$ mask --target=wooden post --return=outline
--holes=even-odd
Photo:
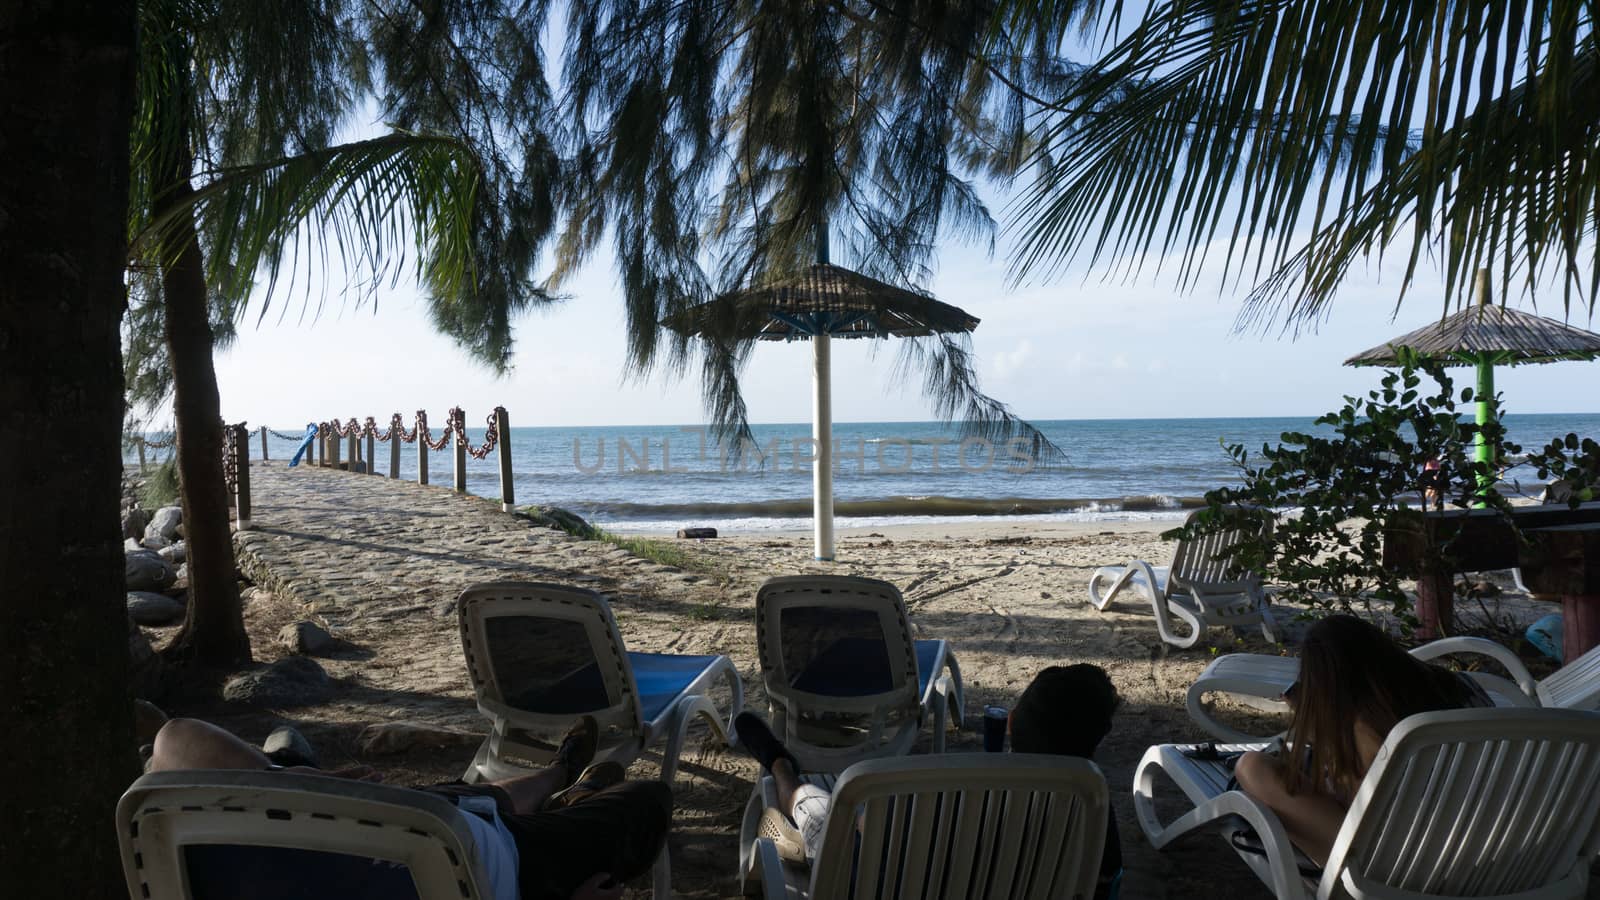
[[[457,409],[454,432],[454,490],[458,493],[466,493],[466,446],[465,415],[464,411]]]
[[[391,429],[390,436],[390,460],[388,478],[399,478],[399,473],[402,442],[396,429]]]
[[[359,460],[360,451],[358,435],[353,432],[347,436],[348,465],[348,469],[352,474],[356,473]]]
[[[366,474],[370,475],[375,474],[375,437],[373,433],[369,432],[366,436]]]
[[[260,430],[262,455],[263,462],[269,460],[268,449],[268,430],[266,426],[262,426]]]
[[[1417,578],[1417,593],[1416,614],[1420,624],[1415,635],[1421,639],[1430,640],[1445,636],[1453,627],[1453,576],[1450,572],[1436,573],[1425,572]]]
[[[419,428],[417,440],[418,456],[418,484],[423,485],[429,484],[428,459],[428,447],[426,439]]]
[[[499,458],[502,493],[502,511],[509,513],[514,510],[514,478],[511,457],[510,429],[508,412],[502,407],[496,407],[495,413],[499,447]]]
[[[340,443],[340,436],[336,433],[330,432],[329,443],[328,464],[331,468],[336,469],[340,468],[340,456],[341,452]]]
[[[234,426],[236,430],[234,446],[236,454],[236,498],[237,528],[241,531],[249,530],[251,526],[251,503],[249,473],[250,466],[248,432],[244,424]]]
[[[136,443],[138,454],[139,466],[141,474],[147,471],[145,438],[140,436],[136,438]]]

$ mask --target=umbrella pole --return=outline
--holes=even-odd
[[[1494,365],[1490,354],[1485,353],[1479,356],[1477,366],[1477,377],[1475,397],[1476,403],[1476,423],[1481,430],[1475,435],[1474,447],[1475,451],[1474,457],[1477,462],[1491,465],[1495,462],[1493,450],[1481,429],[1493,420],[1492,404],[1494,395]],[[1478,486],[1480,496],[1495,485],[1496,478],[1492,473],[1480,476]],[[1483,506],[1480,502],[1474,506]]]
[[[1493,415],[1492,406],[1494,395],[1494,355],[1484,350],[1477,356],[1476,409],[1476,423],[1480,429],[1475,438],[1475,461],[1485,464],[1495,463],[1493,451],[1481,429],[1490,422]],[[1487,269],[1481,269],[1476,273],[1475,284],[1477,304],[1480,310],[1492,304],[1491,272]],[[1478,493],[1481,497],[1492,487],[1497,479],[1493,474],[1481,475],[1478,481]],[[1483,507],[1483,502],[1476,502],[1474,507]]]
[[[814,395],[813,410],[813,439],[815,443],[815,458],[813,464],[814,532],[814,557],[820,561],[832,561],[834,557],[833,500],[831,457],[831,411],[830,336],[824,331],[813,336],[814,363],[813,378]]]

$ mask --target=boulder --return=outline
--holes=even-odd
[[[325,629],[312,621],[300,621],[283,627],[278,634],[279,643],[292,652],[310,654],[314,655],[332,648],[337,645],[338,641]]]
[[[155,512],[145,530],[145,538],[159,537],[170,543],[177,537],[182,517],[181,507],[169,506],[160,509]]]
[[[320,765],[317,754],[307,739],[296,729],[285,724],[273,730],[262,744],[262,750],[279,765],[307,765],[315,767]]]
[[[186,543],[180,540],[161,548],[158,552],[163,559],[175,566],[186,562]]]
[[[535,505],[522,508],[522,514],[535,524],[564,531],[582,537],[588,537],[595,530],[587,521],[577,514],[559,507]]]
[[[158,551],[168,546],[170,542],[158,535],[144,537],[140,542],[140,547]]]
[[[155,626],[172,624],[181,620],[185,612],[185,604],[177,600],[162,594],[140,591],[127,593],[126,604],[129,617],[138,624]]]
[[[140,627],[130,616],[128,623],[128,643],[131,668],[138,669],[150,660],[155,655],[149,640]]]
[[[146,549],[142,544],[138,538],[125,538],[124,545],[125,553],[139,552]]]
[[[130,591],[158,591],[170,586],[177,580],[177,574],[174,567],[153,550],[142,549],[127,552],[125,556],[125,588]]]
[[[230,679],[223,688],[224,700],[250,705],[282,708],[318,704],[329,698],[333,692],[333,682],[322,667],[307,656],[290,656],[264,667],[247,672]]]
[[[136,506],[132,506],[125,510],[122,517],[122,533],[125,538],[137,540],[143,536],[149,521],[149,516],[146,511]]]
[[[372,755],[397,754],[419,749],[434,750],[476,747],[482,741],[483,735],[467,731],[412,722],[399,721],[371,725],[362,730],[357,739],[358,746],[364,753]]]

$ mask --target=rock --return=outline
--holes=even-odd
[[[716,529],[712,527],[692,527],[678,530],[677,537],[683,539],[699,539],[716,538],[718,534]]]
[[[175,566],[186,562],[186,543],[180,540],[162,548],[158,552],[163,559]]]
[[[183,564],[178,566],[176,570],[176,578],[187,581],[188,575],[187,565],[186,562]]]
[[[316,654],[336,646],[337,642],[328,631],[316,623],[308,621],[300,621],[283,627],[278,634],[279,643],[291,651],[297,653]]]
[[[170,543],[177,537],[182,517],[181,507],[169,506],[157,510],[145,530],[145,537],[159,537]]]
[[[322,667],[309,657],[296,655],[284,658],[268,666],[244,673],[229,680],[223,688],[224,700],[251,705],[275,707],[290,707],[317,704],[327,699],[333,694],[333,682]]]
[[[129,617],[135,622],[141,625],[168,625],[181,620],[185,611],[185,604],[162,594],[140,591],[134,591],[127,594],[126,604]]]
[[[129,538],[125,539],[124,544],[125,553],[139,552],[145,549],[138,538]]]
[[[593,533],[594,529],[587,521],[575,513],[558,507],[537,505],[523,507],[521,513],[535,524],[564,531],[582,537],[586,537]]]
[[[122,532],[124,537],[136,541],[143,536],[149,521],[149,516],[147,512],[136,505],[125,510],[122,517]]]
[[[134,699],[134,716],[135,722],[136,744],[141,745],[153,742],[157,731],[169,720],[166,714],[152,703],[141,699]]]
[[[146,663],[155,655],[149,640],[140,627],[130,616],[128,623],[129,628],[128,641],[131,668],[137,669]]]
[[[307,765],[316,767],[320,765],[317,754],[307,739],[295,728],[285,725],[274,729],[263,743],[262,751],[273,758],[276,763],[282,765]]]
[[[125,586],[128,591],[159,591],[171,585],[176,581],[177,573],[171,565],[153,550],[142,549],[127,552],[125,558]]]
[[[388,722],[367,726],[358,736],[357,741],[359,749],[368,754],[377,755],[401,753],[417,749],[449,749],[475,747],[483,740],[482,734],[412,722]]]
[[[153,536],[146,536],[140,542],[140,546],[144,548],[158,551],[168,546],[170,542],[158,535]]]

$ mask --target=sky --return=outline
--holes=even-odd
[[[972,341],[983,388],[1027,419],[1312,416],[1338,407],[1342,396],[1374,388],[1381,372],[1342,367],[1344,358],[1435,320],[1443,306],[1438,273],[1425,269],[1393,320],[1399,278],[1385,271],[1357,272],[1341,289],[1328,319],[1308,335],[1234,334],[1233,326],[1244,292],[1220,292],[1214,280],[1180,293],[1168,271],[1129,282],[1078,268],[1051,282],[1009,288],[1003,243],[995,255],[955,244],[942,248],[930,290],[981,319]],[[618,285],[603,252],[570,285],[566,302],[518,321],[514,371],[501,379],[429,327],[423,300],[407,280],[363,306],[340,305],[336,283],[320,315],[299,316],[303,295],[278,296],[264,323],[242,322],[235,345],[217,356],[217,370],[225,419],[289,428],[311,420],[404,414],[423,408],[439,423],[450,406],[461,405],[475,424],[496,404],[507,407],[514,426],[641,425],[697,424],[706,421],[697,375],[632,377],[625,370],[623,308]],[[833,341],[835,421],[913,421],[934,418],[915,376],[894,378],[897,339]],[[755,349],[742,381],[752,422],[809,422],[811,347],[805,342],[763,342]],[[1509,413],[1600,413],[1600,363],[1564,363],[1499,370],[1497,380]],[[1552,294],[1539,311],[1562,318],[1560,296]],[[1581,311],[1569,320],[1582,327],[1594,326]]]

